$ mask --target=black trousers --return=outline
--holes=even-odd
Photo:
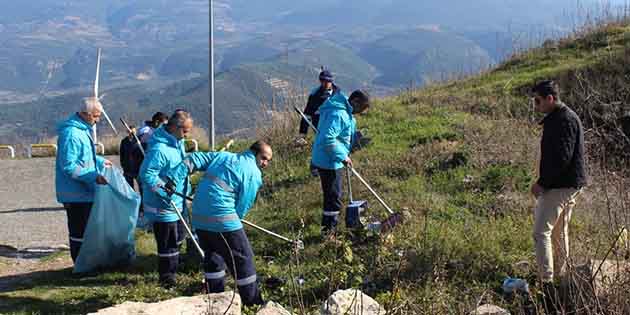
[[[322,225],[323,229],[328,230],[334,229],[337,226],[339,214],[342,208],[342,187],[343,169],[333,170],[318,168],[323,194],[323,208]]]
[[[124,176],[125,179],[128,184],[134,189],[134,180],[138,185],[138,189],[141,196],[141,198],[143,193],[142,191],[142,187],[140,183],[137,175],[130,175],[127,173],[125,173]],[[140,202],[139,211],[139,213],[143,213],[143,204],[144,203]]]
[[[87,203],[65,203],[64,206],[67,216],[67,223],[69,234],[69,240],[71,257],[74,263],[79,255],[79,254],[83,241],[83,237],[90,214],[92,206],[91,202]]]
[[[160,278],[160,281],[165,281],[174,280],[179,262],[180,247],[185,237],[185,229],[180,221],[173,222],[155,222],[153,225],[153,231],[157,245],[158,257],[158,270]]]
[[[235,231],[222,233],[197,230],[197,234],[199,238],[200,244],[205,253],[204,268],[205,277],[209,293],[219,293],[224,291],[226,270],[235,278],[239,293],[245,305],[259,305],[263,304],[262,296],[259,290],[252,249],[244,230],[242,229]]]

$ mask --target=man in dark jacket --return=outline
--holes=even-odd
[[[584,155],[584,136],[582,124],[577,114],[566,105],[560,101],[558,87],[553,81],[544,81],[539,83],[532,89],[536,110],[546,115],[541,122],[543,129],[541,144],[541,156],[538,180],[531,186],[531,192],[537,199],[533,237],[534,237],[539,275],[544,287],[552,287],[553,280],[559,278],[565,270],[565,264],[569,254],[568,227],[575,201],[582,187],[587,184]]]
[[[309,117],[314,126],[318,125],[320,115],[319,111],[319,107],[331,96],[339,89],[333,82],[333,76],[331,72],[327,70],[322,70],[319,75],[320,86],[312,90],[308,98],[307,104],[303,112],[308,117]],[[300,125],[299,132],[302,139],[308,134],[309,125],[302,118]]]
[[[121,167],[122,167],[124,176],[126,180],[133,189],[134,186],[134,180],[137,181],[139,170],[143,160],[142,152],[139,150],[140,145],[137,141],[134,135],[136,132],[135,126],[130,126],[130,131],[127,137],[123,138],[120,144],[119,152]]]

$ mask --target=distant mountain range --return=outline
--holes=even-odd
[[[425,1],[403,0],[321,0],[316,2],[303,0],[252,1],[248,0],[215,0],[215,49],[218,132],[225,133],[250,128],[256,124],[254,113],[272,104],[278,104],[290,94],[304,95],[317,84],[316,75],[322,65],[336,73],[338,84],[346,90],[365,88],[377,95],[386,94],[411,84],[419,85],[456,75],[471,74],[495,64],[519,48],[534,45],[548,37],[558,37],[578,25],[597,1],[581,1],[579,7],[574,0],[487,0],[471,1],[459,0]],[[106,94],[105,102],[114,119],[123,114],[138,123],[155,111],[184,106],[191,109],[202,125],[207,124],[208,84],[208,1],[194,0],[65,0],[0,2],[0,129],[0,142],[31,141],[54,133],[54,123],[73,111],[81,96],[88,94],[93,80],[97,47],[104,49],[101,81]]]

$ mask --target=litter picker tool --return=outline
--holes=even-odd
[[[255,224],[244,219],[241,219],[241,222],[260,231],[272,236],[290,243],[296,246],[298,250],[302,250],[304,249],[304,245],[302,241],[300,240],[293,240],[266,229]]]
[[[174,212],[178,215],[179,219],[182,223],[187,233],[190,237],[201,257],[203,259],[205,258],[205,254],[204,252],[197,241],[193,233],[189,227],[188,226],[183,216],[172,200],[169,200],[171,204],[171,206],[175,209]]]
[[[394,212],[367,182],[352,166],[346,165],[350,170],[360,181],[372,194],[387,211],[389,213],[389,217],[385,221],[381,222],[381,230],[385,232],[391,229],[397,224],[402,221],[403,217],[400,213]],[[317,129],[310,120],[301,110],[294,106],[294,110],[301,116],[316,133],[319,131]]]
[[[312,121],[299,109],[295,106],[294,105],[294,109],[307,123],[316,133],[318,132],[317,128],[313,125]]]
[[[304,249],[304,245],[302,241],[300,240],[293,240],[288,238],[266,229],[255,224],[244,219],[241,219],[241,222],[262,232],[279,239],[293,244],[300,250]],[[170,191],[168,192],[178,196],[187,199],[185,200],[193,201],[193,198],[180,193],[175,191]]]
[[[129,126],[121,116],[120,120],[129,133],[131,133],[137,142],[137,144],[143,156],[145,156],[145,153],[140,141],[135,132],[132,132],[131,128]]]

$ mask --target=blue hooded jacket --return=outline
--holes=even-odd
[[[104,159],[96,155],[94,143],[92,136],[92,126],[85,122],[79,115],[75,113],[57,126],[58,135],[58,139],[57,143],[58,151],[56,158],[55,175],[56,197],[59,203],[68,203],[93,202],[96,182],[95,182],[100,170],[102,171]]]
[[[350,153],[352,140],[356,127],[356,123],[352,113],[352,108],[347,97],[340,91],[331,96],[319,109],[320,115],[320,119],[317,127],[318,131],[315,141],[312,148],[312,163],[319,168],[334,170],[344,168],[343,162]]]
[[[205,171],[205,175],[199,184],[193,203],[192,225],[196,229],[214,232],[228,232],[243,229],[240,219],[244,218],[255,201],[258,189],[262,186],[262,175],[257,165],[255,154],[249,150],[238,154],[225,152],[192,153],[179,165],[169,172],[169,177],[179,185],[189,174],[195,171]]]
[[[184,199],[176,195],[169,197],[161,187],[165,186],[168,171],[182,162],[185,157],[185,149],[183,140],[178,140],[163,127],[159,127],[153,134],[149,143],[149,149],[141,166],[140,173],[140,182],[142,183],[144,212],[147,219],[152,222],[174,222],[179,219],[170,201],[171,200],[175,203],[176,207],[184,213],[186,212]],[[182,193],[187,194],[191,191],[189,182],[186,178],[176,187],[176,191]]]

